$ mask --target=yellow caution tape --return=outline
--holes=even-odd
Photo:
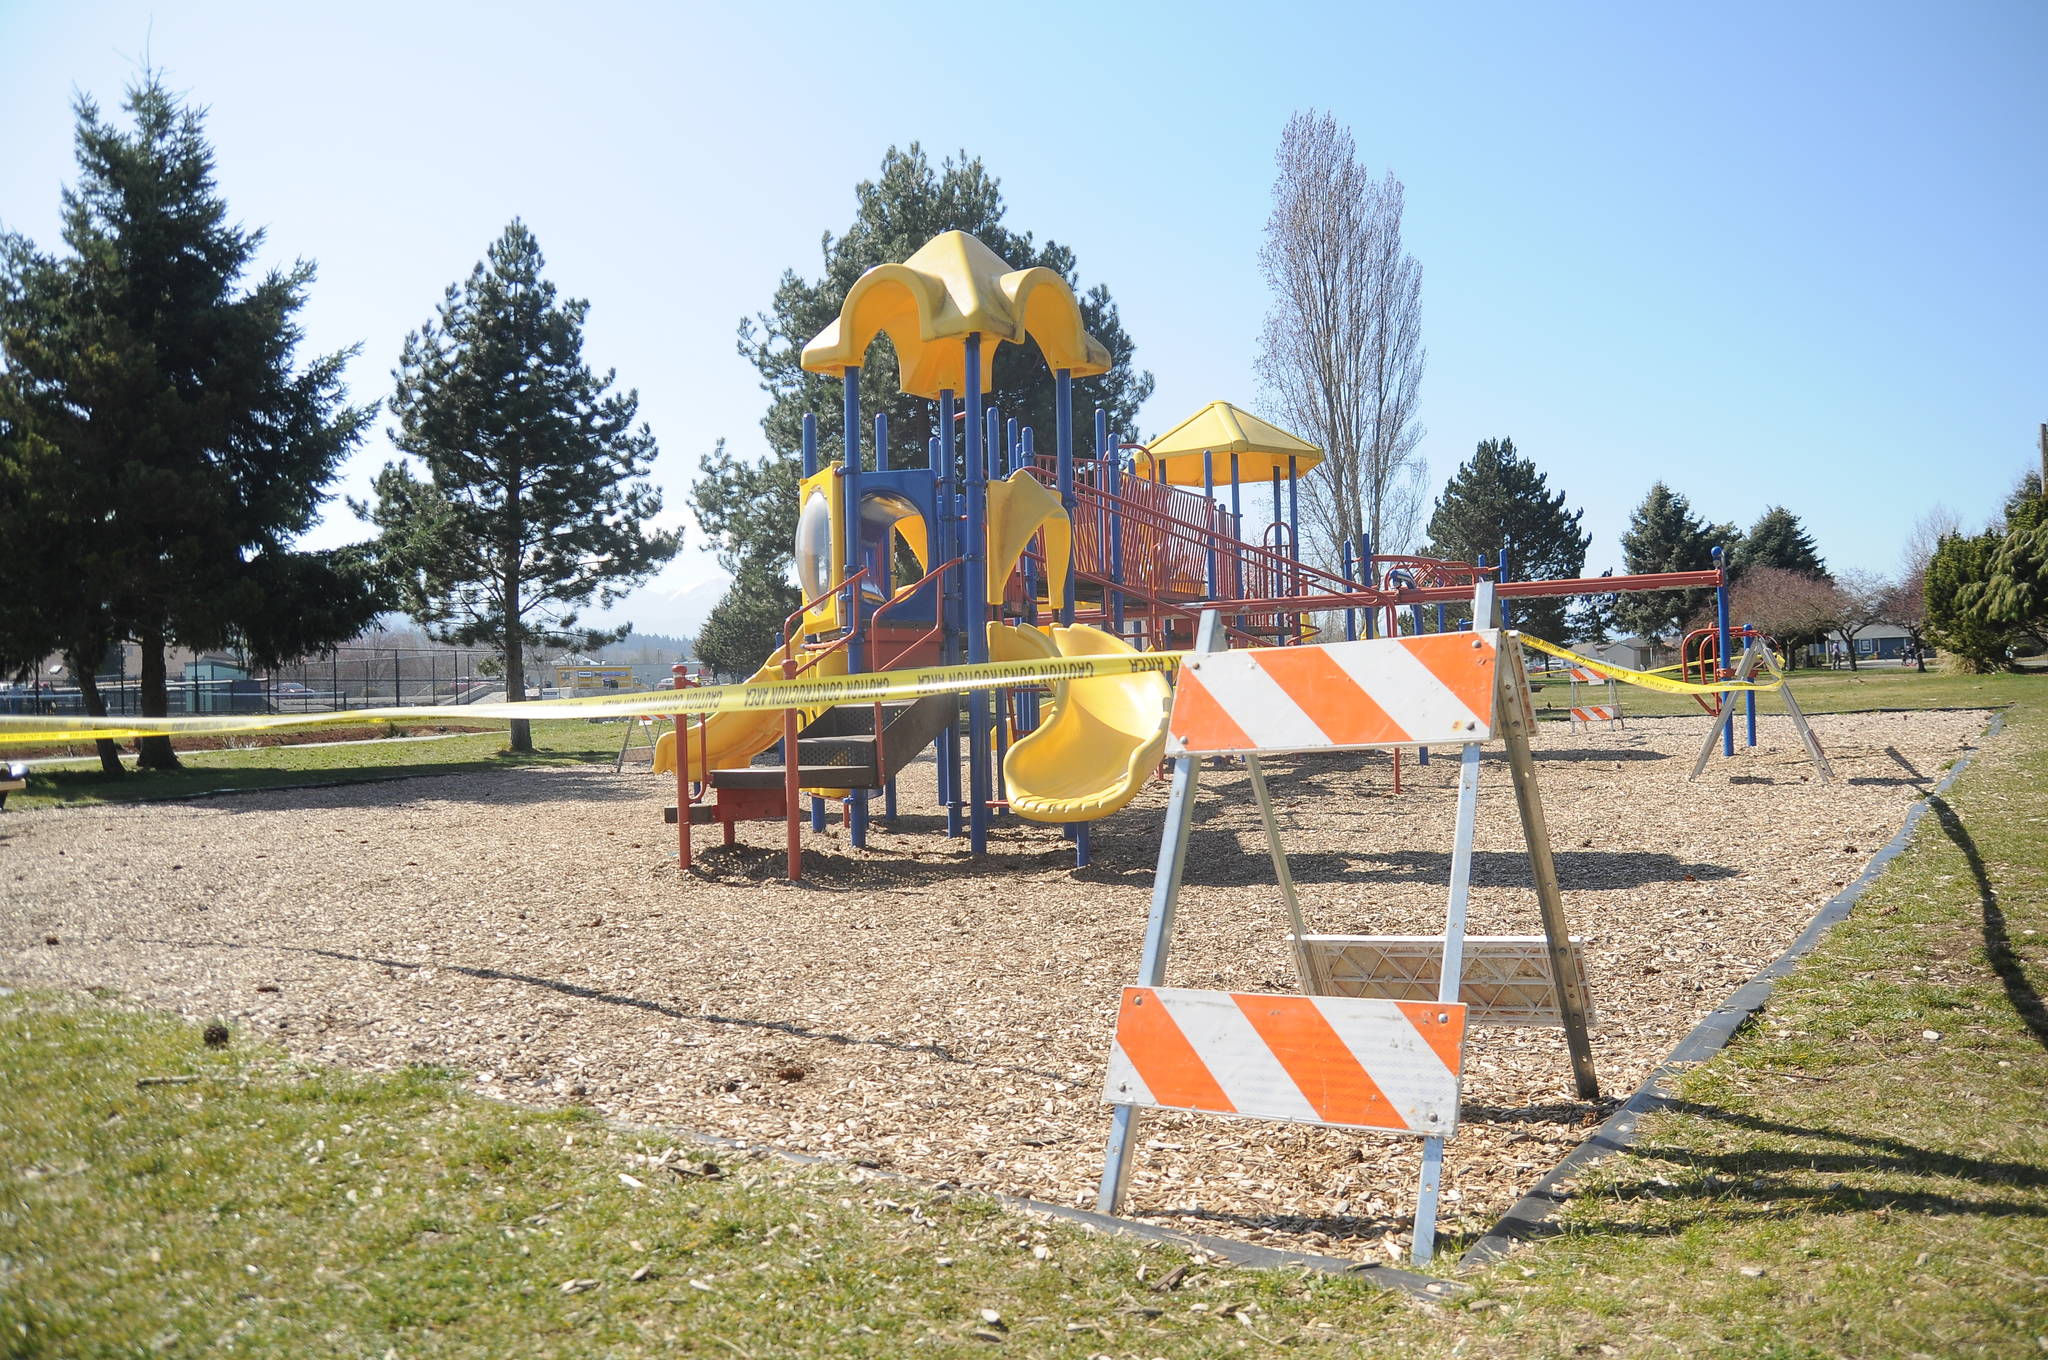
[[[809,708],[903,699],[978,689],[1011,688],[1120,675],[1165,672],[1177,668],[1184,652],[1019,660],[826,677],[775,680],[664,691],[513,703],[472,704],[458,708],[389,707],[316,714],[189,716],[162,718],[0,715],[0,745],[134,739],[145,736],[216,735],[393,722],[418,727],[466,725],[474,721],[546,721]]]
[[[1523,644],[1580,666],[1617,681],[1656,691],[1686,695],[1716,692],[1768,692],[1780,689],[1784,683],[1781,677],[1765,683],[1722,681],[1704,684],[1674,680],[1658,673],[1633,670],[1598,661],[1524,633],[1518,635]]]

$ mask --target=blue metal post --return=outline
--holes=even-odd
[[[803,475],[807,478],[816,474],[818,467],[817,422],[815,413],[807,413],[803,416],[801,453]]]
[[[1730,617],[1725,575],[1716,589],[1717,671],[1730,670]],[[1724,757],[1734,756],[1734,726],[1730,722],[1723,727]],[[1717,545],[1712,551],[1715,570],[1724,570],[1724,550]],[[1733,695],[1724,693],[1721,700],[1725,704],[1733,700]]]
[[[1354,561],[1360,572],[1362,581],[1370,590],[1377,587],[1374,573],[1370,534],[1360,530],[1357,535],[1357,546],[1354,553]],[[1378,612],[1376,608],[1369,607],[1364,611],[1365,621],[1365,636],[1370,639],[1378,636]]]
[[[986,612],[987,578],[985,515],[987,470],[981,376],[982,359],[981,336],[977,333],[967,336],[964,347],[966,406],[963,484],[966,498],[964,606],[964,626],[970,664],[987,662]],[[972,690],[967,693],[969,727],[968,738],[969,837],[971,854],[982,855],[986,849],[990,787],[987,753],[989,719],[988,690]]]
[[[1203,454],[1203,486],[1206,504],[1205,513],[1210,521],[1207,543],[1205,588],[1208,601],[1215,601],[1218,597],[1217,547],[1214,526],[1217,510],[1214,498],[1215,487],[1212,451],[1205,450]]]
[[[1233,450],[1230,462],[1231,521],[1232,535],[1238,546],[1233,550],[1233,598],[1241,602],[1245,597],[1243,537],[1240,480],[1239,453]],[[1242,630],[1246,618],[1240,613],[1235,620],[1237,627]]]
[[[1757,714],[1756,695],[1754,691],[1744,692],[1747,734],[1746,745],[1752,749],[1757,745]],[[1745,623],[1743,627],[1746,642],[1752,637],[1753,625]]]
[[[960,519],[964,513],[961,476],[954,454],[955,395],[950,389],[942,390],[939,397],[938,465],[942,470],[942,494],[945,547],[937,560],[949,561],[964,554]],[[963,810],[960,727],[956,712],[945,728],[941,761],[945,769],[947,836],[958,837],[962,832]],[[966,566],[964,561],[949,585],[942,578],[939,606],[947,623],[942,633],[942,653],[948,662],[956,664],[961,660]]]
[[[849,579],[860,569],[862,556],[859,487],[861,469],[859,367],[850,365],[843,373],[843,412],[845,443],[843,473],[844,521],[844,576]],[[849,675],[865,671],[862,608],[864,592],[859,584],[848,585],[842,620],[848,630],[847,665]],[[867,825],[867,791],[854,788],[849,799],[849,841],[855,849],[865,848]]]
[[[1113,499],[1119,496],[1121,489],[1121,471],[1118,452],[1111,443],[1107,423],[1107,413],[1098,408],[1095,414],[1096,449],[1103,463],[1107,494]],[[1113,505],[1109,509],[1108,538],[1110,579],[1120,588],[1122,581],[1122,517],[1120,509]],[[1119,588],[1108,590],[1111,630],[1121,638],[1124,630],[1124,592]]]
[[[1496,580],[1504,584],[1510,578],[1509,556],[1505,542],[1500,549],[1498,554]],[[1511,602],[1505,597],[1500,596],[1499,601],[1501,616],[1501,628],[1512,628]]]
[[[875,584],[885,599],[893,590],[893,572],[894,568],[893,535],[886,530],[882,535],[878,550],[878,565],[879,577]],[[874,418],[874,462],[876,471],[887,471],[888,415],[884,412],[877,412]]]
[[[1024,621],[1034,626],[1038,623],[1037,600],[1037,584],[1028,555],[1019,565],[1024,589]],[[1026,426],[1021,432],[1016,468],[1036,468],[1036,456],[1034,429]],[[1032,689],[1023,705],[1028,710],[1035,710],[1037,691]],[[1049,568],[1050,562],[1040,564],[1044,568]]]
[[[1056,450],[1056,476],[1058,495],[1072,523],[1078,504],[1074,483],[1074,452],[1071,369],[1060,369],[1055,374],[1056,392],[1055,430]],[[1070,553],[1064,592],[1064,603],[1059,613],[1059,623],[1071,625],[1074,619],[1076,582],[1073,557]],[[1078,525],[1073,536],[1078,539]]]
[[[1351,542],[1347,539],[1341,543],[1341,568],[1344,579],[1348,584],[1353,581],[1354,552]],[[1347,641],[1355,640],[1357,636],[1356,627],[1356,609],[1348,607],[1344,610],[1345,626],[1345,636]]]
[[[951,558],[953,537],[950,520],[950,493],[941,440],[935,435],[928,440],[927,457],[934,487],[934,520],[928,535],[929,564],[934,566]],[[951,779],[956,772],[949,757],[949,737],[957,736],[954,724],[949,724],[933,742],[938,802],[952,818],[955,799],[951,790]],[[945,582],[942,577],[936,584],[935,621],[940,627],[940,661],[949,665],[954,659],[950,626],[951,608],[945,593]],[[949,827],[949,834],[957,834],[957,829]]]

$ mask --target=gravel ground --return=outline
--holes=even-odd
[[[623,1120],[710,1132],[1061,1202],[1091,1203],[1108,1122],[1100,1085],[1119,989],[1134,977],[1165,798],[1163,781],[1096,831],[1096,864],[1077,873],[1058,829],[1002,823],[978,867],[932,811],[930,763],[904,772],[901,821],[854,855],[838,830],[807,838],[807,884],[781,883],[781,824],[751,825],[681,881],[660,811],[673,787],[642,772],[549,768],[147,806],[0,814],[0,975],[23,985],[105,987],[195,1017],[227,1016],[312,1058],[375,1068],[422,1062],[463,1072],[484,1092],[524,1101],[587,1103]],[[1818,716],[1813,723],[1843,782],[1815,780],[1783,719],[1764,718],[1758,747],[1685,782],[1706,718],[1660,719],[1588,734],[1544,723],[1536,753],[1571,925],[1586,940],[1603,1102],[1575,1100],[1559,1031],[1480,1029],[1467,1047],[1463,1122],[1446,1155],[1445,1227],[1480,1230],[1593,1127],[1697,1019],[1777,953],[1895,830],[1908,806],[1984,728],[1981,712]],[[1420,1144],[1406,1138],[1223,1119],[1149,1116],[1128,1211],[1202,1231],[1363,1256],[1400,1251],[1412,1213]],[[1390,795],[1385,755],[1275,759],[1269,774],[1313,931],[1426,934],[1441,931],[1456,763],[1407,764],[1407,792]],[[1241,770],[1204,772],[1170,984],[1295,991],[1279,902]],[[1470,929],[1476,934],[1539,931],[1504,762],[1485,761]]]

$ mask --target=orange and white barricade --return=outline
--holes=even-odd
[[[1444,1142],[1456,1130],[1463,1041],[1468,1023],[1557,1024],[1565,1030],[1577,1089],[1583,1098],[1597,1097],[1587,1030],[1588,1004],[1582,965],[1567,930],[1528,744],[1533,718],[1516,635],[1498,629],[1237,651],[1218,651],[1218,611],[1204,612],[1194,653],[1179,668],[1167,733],[1173,784],[1137,981],[1122,997],[1104,1097],[1115,1109],[1097,1208],[1116,1214],[1129,1179],[1139,1110],[1157,1108],[1332,1125],[1422,1137],[1423,1153],[1412,1254],[1418,1264],[1432,1257]],[[1421,746],[1457,747],[1461,763],[1444,935],[1438,939],[1309,935],[1305,926],[1264,776],[1262,757],[1274,753]],[[1202,757],[1240,754],[1263,823],[1304,996],[1175,989],[1163,986]],[[1513,937],[1514,954],[1491,970],[1469,971],[1465,929],[1482,746],[1505,741],[1545,930],[1543,937]],[[1498,623],[1493,586],[1482,581],[1475,591],[1473,618]],[[1522,988],[1510,1007],[1485,986],[1505,968]],[[1472,940],[1479,952],[1504,942]],[[1396,968],[1358,961],[1400,959]]]
[[[1624,726],[1619,687],[1613,678],[1581,666],[1574,665],[1569,668],[1570,691],[1569,706],[1569,725],[1574,729],[1589,729],[1596,723]],[[1581,699],[1581,686],[1587,687],[1587,696]]]

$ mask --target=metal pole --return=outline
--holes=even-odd
[[[970,663],[979,664],[988,660],[985,624],[987,585],[985,510],[987,464],[984,441],[981,369],[983,359],[979,332],[968,335],[964,347],[966,413],[963,482],[966,499],[966,567],[964,585],[963,624]],[[968,820],[971,854],[985,854],[990,787],[986,754],[989,720],[988,691],[978,689],[967,692],[969,724],[967,751],[970,801]]]
[[[1215,487],[1212,451],[1205,450],[1203,454],[1203,484],[1205,500],[1205,514],[1208,518],[1205,586],[1207,598],[1213,602],[1218,596],[1217,546],[1215,524],[1218,509],[1214,497]]]
[[[859,368],[851,365],[843,373],[844,464],[843,471],[844,578],[850,582],[860,568],[863,554],[859,490],[861,470]],[[848,630],[847,667],[849,675],[865,671],[862,610],[864,590],[859,583],[848,584],[842,621]],[[867,827],[867,790],[856,787],[850,791],[848,817],[849,843],[857,850],[865,847]],[[784,759],[793,767],[799,757],[794,740]]]
[[[951,389],[942,389],[939,396],[938,466],[940,470],[944,550],[934,554],[937,561],[949,561],[964,554],[962,539],[963,492],[954,452],[955,395]],[[947,836],[956,838],[962,833],[963,807],[961,757],[961,732],[956,697],[952,715],[944,729],[941,762],[945,770]],[[951,590],[947,590],[942,577],[937,604],[943,624],[941,635],[942,658],[955,665],[961,659],[966,568],[965,560]]]
[[[1352,544],[1348,538],[1341,543],[1341,563],[1342,573],[1347,585],[1354,584],[1353,571],[1355,559]],[[1346,641],[1356,640],[1356,609],[1347,606],[1344,612]]]
[[[1745,706],[1747,733],[1747,747],[1754,748],[1757,744],[1757,703],[1755,691],[1744,692],[1743,698]],[[1752,624],[1744,623],[1741,628],[1746,641],[1754,640],[1757,636]]]
[[[1071,369],[1060,369],[1055,374],[1056,394],[1056,478],[1059,497],[1071,523],[1078,505],[1074,481],[1074,444]],[[1063,605],[1059,613],[1059,622],[1070,626],[1074,620],[1076,585],[1076,552],[1070,552],[1066,573]],[[1078,532],[1071,536],[1078,542]]]
[[[1121,508],[1113,504],[1110,508],[1109,533],[1109,577],[1118,586],[1109,592],[1110,615],[1112,630],[1120,639],[1123,635],[1125,622],[1125,595],[1121,587],[1123,580],[1123,521]],[[1099,409],[1096,413],[1097,446],[1103,456],[1108,484],[1107,491],[1112,500],[1119,496],[1122,488],[1122,473],[1119,454],[1111,440],[1107,427],[1107,414]]]
[[[1176,901],[1184,868],[1200,762],[1198,757],[1184,755],[1174,758],[1170,800],[1155,869],[1155,882],[1139,967],[1138,985],[1152,987],[1162,985],[1171,944]],[[1135,1107],[1121,1104],[1115,1108],[1097,1205],[1098,1212],[1116,1214],[1126,1187],[1134,1141]],[[1202,611],[1193,650],[1200,654],[1219,650],[1220,614],[1214,608]]]
[[[807,478],[816,474],[818,465],[817,419],[815,413],[808,412],[803,416],[802,427],[801,455],[803,476]]]

